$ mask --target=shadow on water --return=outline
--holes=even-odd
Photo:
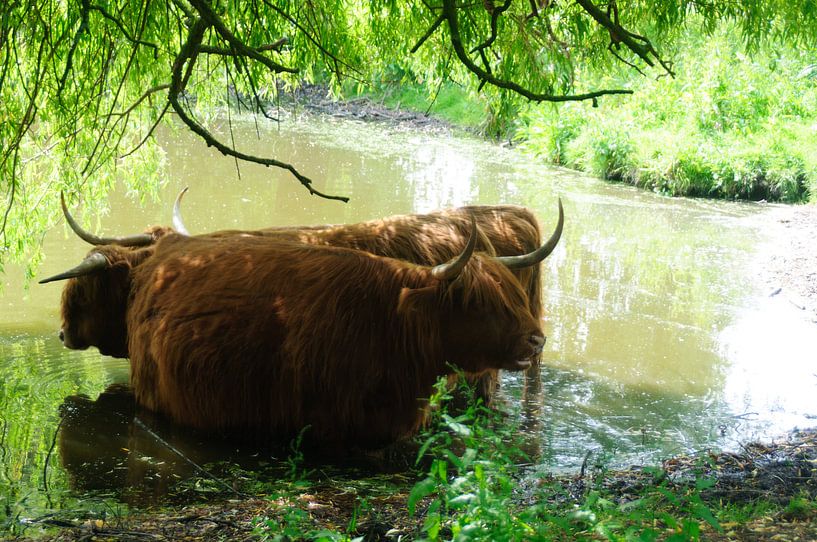
[[[259,443],[243,441],[239,436],[219,437],[176,425],[158,415],[137,406],[131,389],[121,383],[110,386],[94,400],[82,395],[68,396],[59,408],[61,419],[58,427],[57,446],[60,462],[72,491],[84,495],[111,495],[131,506],[140,507],[165,503],[207,500],[208,496],[215,498],[245,497],[246,488],[270,490],[279,482],[286,484],[301,478],[334,478],[354,485],[354,480],[404,473],[413,462],[418,447],[407,443],[393,449],[374,451],[346,450],[340,454],[318,447],[301,446],[287,437]]]

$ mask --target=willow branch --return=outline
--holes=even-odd
[[[170,85],[168,84],[160,84],[149,89],[144,92],[129,108],[122,112],[115,112],[111,113],[111,116],[125,116],[129,114],[139,106],[144,100],[148,98],[153,94],[160,91],[169,89]]]
[[[328,195],[324,194],[313,188],[312,180],[298,172],[292,165],[273,159],[259,157],[240,152],[220,142],[207,130],[190,117],[180,103],[180,95],[184,88],[184,78],[183,73],[185,64],[188,63],[188,74],[192,69],[198,54],[197,49],[203,38],[206,30],[211,26],[203,17],[195,20],[190,28],[188,36],[174,61],[171,76],[171,83],[168,93],[168,99],[175,112],[188,128],[204,140],[207,145],[213,147],[226,156],[230,156],[242,160],[263,165],[269,167],[277,167],[289,171],[311,194],[324,198],[348,202],[348,197]]]
[[[333,53],[328,50],[309,32],[294,18],[273,3],[268,0],[263,0],[265,5],[277,13],[293,25],[311,42],[320,50],[323,55],[333,60],[336,64],[340,64],[344,66],[349,70],[360,75],[360,71],[352,66],[336,57]]]
[[[190,3],[208,25],[214,28],[219,35],[228,42],[233,49],[239,54],[255,60],[259,62],[275,73],[298,73],[297,69],[284,66],[268,58],[255,49],[251,48],[229,30],[218,15],[215,13],[207,0],[190,0]]]
[[[92,4],[88,6],[90,10],[99,12],[102,16],[115,24],[123,34],[127,40],[135,44],[146,46],[158,50],[158,46],[156,44],[138,39],[132,36],[122,22],[109,13],[103,6]]]
[[[495,7],[491,12],[491,34],[487,40],[470,51],[472,54],[478,51],[482,52],[493,44],[497,37],[498,27],[498,20],[500,15],[509,9],[513,0],[506,0],[502,6],[497,8]],[[487,67],[487,61],[486,63],[486,69]]]
[[[199,52],[202,53],[226,56],[237,56],[236,51],[229,49],[216,47],[202,44],[198,48]],[[274,42],[254,48],[255,51],[260,52],[273,50],[272,51],[280,52],[285,44],[288,42],[288,38],[282,37]]]
[[[145,144],[152,135],[155,130],[166,114],[170,107],[170,103],[167,103],[158,117],[142,140],[132,149],[126,153],[119,156],[120,159],[127,157],[134,153]]]
[[[277,122],[278,119],[269,114],[264,106],[263,101],[259,95],[258,89],[255,81],[246,63],[246,59],[243,57],[239,57],[238,60],[243,68],[246,78],[250,85],[253,95],[255,101],[256,111],[260,111],[265,118]],[[236,94],[238,97],[238,93],[236,90]]]
[[[445,21],[445,17],[442,15],[440,15],[426,32],[411,49],[410,52],[412,54],[416,53],[420,48],[430,37],[439,27]]]
[[[671,68],[671,63],[662,59],[651,43],[647,38],[631,32],[620,25],[617,20],[611,19],[608,14],[603,11],[589,0],[575,0],[579,5],[598,23],[609,31],[611,39],[611,46],[618,46],[619,42],[624,45],[651,67],[655,65],[656,60],[671,77],[675,75]]]
[[[536,93],[514,82],[498,78],[472,61],[463,45],[459,30],[455,0],[443,0],[443,15],[448,23],[451,43],[457,56],[464,66],[478,77],[483,84],[488,83],[494,86],[514,92],[534,102],[556,102],[579,101],[597,98],[604,95],[627,94],[632,94],[632,90],[616,89],[601,90],[587,93],[567,95],[559,95]]]
[[[88,26],[89,13],[90,7],[89,0],[81,0],[80,15],[80,24],[75,35],[71,46],[67,54],[65,68],[62,76],[58,84],[57,95],[61,95],[68,76],[72,68],[73,62],[73,56],[79,44],[80,39],[87,30]]]

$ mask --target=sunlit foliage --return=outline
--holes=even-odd
[[[676,37],[688,31],[690,22],[711,31],[719,21],[734,21],[742,40],[750,47],[779,43],[814,44],[816,3],[748,0],[708,3],[684,0],[659,3],[631,0],[557,2],[552,0],[398,2],[393,0],[302,2],[283,0],[74,0],[9,0],[0,5],[0,222],[0,262],[30,254],[56,215],[56,192],[65,189],[72,204],[79,192],[92,202],[99,202],[117,179],[142,196],[161,182],[161,155],[151,138],[160,122],[169,120],[172,113],[211,146],[235,158],[286,169],[314,195],[343,199],[343,194],[320,194],[287,158],[243,155],[230,140],[220,140],[208,130],[207,116],[228,103],[261,116],[275,117],[268,103],[280,91],[305,81],[326,80],[335,94],[349,79],[365,86],[373,75],[398,66],[401,72],[431,83],[454,81],[486,96],[499,127],[520,100],[541,101],[607,100],[609,95],[630,92],[583,76],[587,66],[623,66],[652,77],[677,73],[670,47]]]
[[[749,52],[739,43],[739,29],[724,25],[707,39],[695,33],[680,40],[674,56],[679,73],[674,79],[626,78],[636,93],[624,99],[608,100],[595,109],[583,104],[570,104],[557,109],[547,107],[531,108],[523,117],[519,134],[527,148],[547,160],[610,179],[624,181],[664,194],[688,196],[777,200],[795,202],[817,197],[817,84],[809,75],[815,57],[811,51],[791,45],[768,50]]]

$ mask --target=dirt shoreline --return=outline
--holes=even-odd
[[[765,252],[767,258],[759,264],[764,271],[766,281],[770,288],[770,295],[783,295],[799,308],[808,312],[812,320],[817,320],[817,204],[776,207],[769,214],[769,232],[773,240]]]

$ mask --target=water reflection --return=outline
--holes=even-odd
[[[109,387],[94,400],[84,395],[67,396],[60,407],[61,420],[58,435],[60,464],[66,471],[71,489],[78,492],[94,492],[113,490],[120,494],[123,501],[131,505],[153,504],[170,493],[176,484],[195,475],[206,478],[216,486],[212,490],[230,493],[233,488],[207,470],[206,465],[215,462],[229,461],[239,464],[248,460],[247,454],[232,442],[212,438],[172,424],[148,411],[136,407],[132,391],[127,386],[116,384]],[[271,454],[265,454],[264,459],[275,459]],[[258,460],[249,468],[260,466]]]
[[[533,208],[546,232],[555,224],[556,197],[563,197],[567,222],[560,245],[545,263],[544,290],[547,343],[541,373],[526,381],[524,375],[505,375],[501,392],[516,412],[542,470],[576,469],[588,452],[616,463],[656,459],[674,453],[734,444],[749,437],[771,437],[796,425],[813,425],[817,327],[781,298],[768,298],[753,273],[759,241],[770,234],[763,229],[763,205],[669,199],[626,187],[607,184],[557,168],[539,167],[512,151],[469,140],[346,122],[314,121],[262,127],[258,138],[253,124],[234,123],[240,150],[287,159],[313,180],[320,191],[351,196],[349,205],[312,197],[285,171],[241,164],[239,179],[234,162],[214,153],[185,132],[162,134],[168,160],[168,178],[159,191],[160,200],[140,207],[135,196],[122,190],[112,195],[110,213],[99,218],[97,231],[120,234],[142,231],[148,224],[169,224],[172,202],[181,187],[190,186],[184,207],[186,225],[192,233],[221,229],[350,222],[468,203],[514,203]],[[141,488],[142,496],[188,472],[190,467],[157,451],[138,451],[151,443],[142,430],[126,424],[129,407],[103,393],[111,383],[127,383],[127,363],[100,356],[94,351],[68,352],[56,340],[60,284],[24,288],[21,269],[8,267],[0,319],[0,492],[25,509],[50,508],[59,487],[98,488],[111,481]],[[38,273],[45,277],[75,265],[89,247],[59,227],[44,238],[46,259]],[[164,434],[189,456],[204,461],[235,458],[234,450],[224,448],[206,456],[207,446],[172,431]],[[65,434],[55,441],[61,404],[80,419],[65,417]],[[139,457],[162,458],[137,476],[133,466],[146,462]],[[98,465],[96,475],[75,467],[83,462]],[[44,466],[49,455],[69,458]],[[104,447],[111,446],[103,457],[89,457]],[[84,222],[97,229],[95,216]],[[85,441],[99,444],[99,448],[83,447]]]
[[[289,481],[287,470],[294,466],[286,461],[293,453],[291,440],[258,443],[234,438],[223,438],[176,425],[161,416],[137,406],[131,388],[122,384],[112,384],[93,400],[85,395],[68,396],[59,407],[60,417],[56,439],[60,462],[72,491],[84,494],[116,494],[119,500],[133,506],[153,505],[169,498],[188,500],[186,480],[195,478],[206,486],[193,488],[193,494],[202,492],[241,498],[242,470],[253,473],[254,478],[272,483],[279,480]],[[387,458],[381,453],[346,453],[342,456],[328,455],[320,448],[302,449],[304,464],[297,466],[305,472],[319,468],[325,472],[337,472],[340,477],[358,476],[363,477],[398,471],[403,472],[414,462],[416,447],[408,446],[413,451],[395,463],[395,454]]]

